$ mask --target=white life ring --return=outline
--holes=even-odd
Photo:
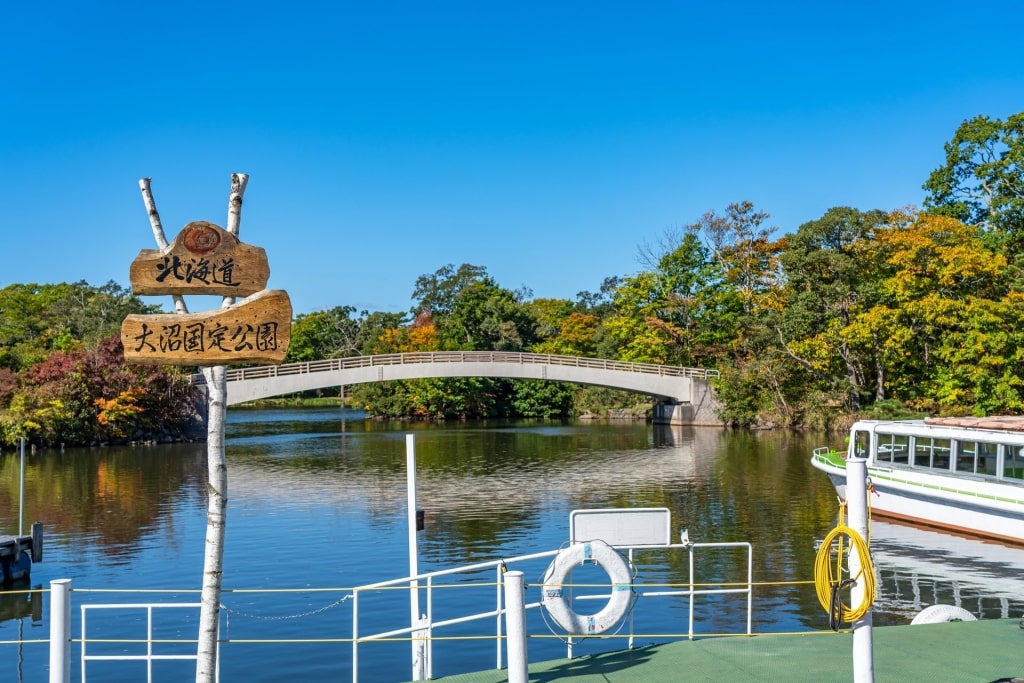
[[[976,621],[977,619],[972,613],[960,607],[950,605],[936,604],[925,608],[913,618],[911,625],[930,624],[954,621]]]
[[[541,603],[554,622],[570,635],[599,635],[614,627],[628,612],[633,600],[632,575],[628,565],[621,555],[605,542],[595,541],[577,542],[560,551],[546,571],[543,579]],[[603,609],[593,615],[581,615],[574,611],[563,594],[563,590],[573,569],[588,561],[596,563],[608,574],[612,585],[611,597]]]

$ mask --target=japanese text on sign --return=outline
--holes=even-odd
[[[200,282],[206,285],[219,284],[231,287],[237,287],[240,283],[233,281],[234,260],[230,258],[223,259],[218,262],[213,262],[205,258],[193,258],[186,262],[176,255],[163,257],[162,261],[154,265],[157,272],[154,281],[164,283],[168,278],[189,284]]]
[[[208,326],[203,322],[195,322],[187,324],[167,324],[156,326],[152,330],[148,324],[142,323],[142,332],[132,338],[138,344],[132,349],[136,353],[143,354],[147,352],[175,353],[180,352],[201,354],[209,349],[229,353],[243,353],[254,350],[263,351],[276,351],[278,347],[277,338],[278,323],[271,322],[254,325],[248,323],[236,325],[232,328],[215,321]]]
[[[281,363],[289,348],[292,308],[286,291],[264,290],[236,304],[216,311],[188,314],[130,314],[122,322],[121,339],[126,361],[133,363],[204,366],[237,363]]]

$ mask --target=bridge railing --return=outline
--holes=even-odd
[[[333,371],[365,367],[430,363],[505,363],[566,366],[707,380],[719,376],[718,370],[646,363],[640,363],[581,357],[531,353],[490,351],[436,351],[358,356],[294,363],[231,369],[227,371],[227,381],[234,381]],[[193,375],[193,383],[202,384],[205,380],[201,374]]]

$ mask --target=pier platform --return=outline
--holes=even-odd
[[[0,535],[0,579],[5,587],[18,582],[28,580],[32,562],[42,562],[43,539],[42,524],[37,522],[32,525],[32,535]]]
[[[852,633],[827,631],[789,634],[700,638],[589,656],[535,663],[529,666],[529,683],[570,680],[574,683],[677,683],[681,681],[784,681],[794,683],[848,682],[853,680]],[[1024,680],[1024,620],[1016,618],[930,624],[877,627],[873,629],[874,682],[939,681],[992,683]],[[447,683],[505,683],[508,679],[506,670],[492,670],[433,679]]]

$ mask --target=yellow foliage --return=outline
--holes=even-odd
[[[121,392],[117,397],[110,399],[97,398],[94,403],[100,410],[96,418],[100,425],[111,426],[132,415],[143,412],[143,408],[135,404],[138,396],[144,392],[140,389],[132,388]]]

